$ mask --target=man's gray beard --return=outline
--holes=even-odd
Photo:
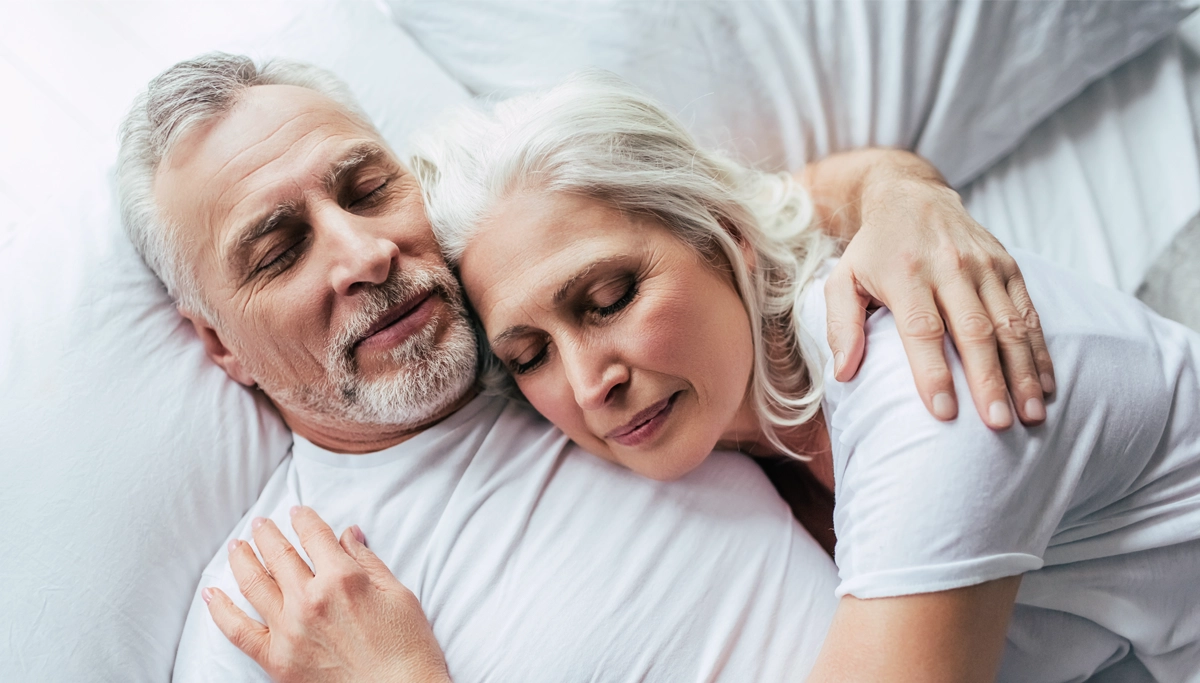
[[[447,268],[405,272],[393,271],[386,282],[364,293],[361,307],[329,345],[325,362],[327,381],[320,386],[303,387],[283,392],[291,395],[277,397],[288,403],[298,403],[317,417],[358,424],[386,425],[407,428],[426,424],[462,397],[475,381],[477,357],[476,339],[465,308],[458,283]],[[372,325],[397,305],[429,290],[444,300],[449,310],[445,338],[437,343],[438,319],[432,319],[388,353],[395,370],[369,381],[360,375],[354,351],[357,344]]]

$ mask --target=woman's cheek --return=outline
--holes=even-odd
[[[640,358],[647,369],[670,375],[678,375],[688,367],[689,363],[680,361],[693,357],[696,345],[705,343],[703,337],[697,335],[702,331],[694,311],[695,304],[689,301],[687,296],[674,293],[660,292],[651,298],[638,316],[634,316],[619,334],[637,345],[636,357]]]
[[[534,377],[518,383],[523,394],[533,408],[562,430],[567,436],[593,454],[603,457],[608,457],[607,448],[604,441],[598,438],[589,430],[569,384],[564,381],[559,382],[548,376],[552,368],[543,368],[541,373],[536,373]]]

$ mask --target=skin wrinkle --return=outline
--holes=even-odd
[[[156,182],[155,199],[170,214],[196,217],[183,226],[195,248],[199,283],[222,322],[220,331],[189,314],[210,356],[237,381],[259,387],[272,399],[293,431],[331,450],[360,453],[395,444],[453,411],[473,396],[475,342],[455,283],[429,227],[415,183],[375,133],[349,117],[336,104],[311,90],[292,86],[256,86],[247,90],[236,110],[182,140]],[[295,207],[304,243],[279,266],[243,282],[231,278],[218,246],[236,243],[246,219],[283,206]],[[409,296],[436,286],[438,294],[422,308],[424,318],[402,338],[357,348],[362,334]],[[388,178],[388,189],[352,207],[349,190]],[[382,296],[383,283],[398,279],[411,283]],[[257,255],[290,245],[270,240]]]
[[[589,451],[654,479],[674,479],[698,465],[744,409],[752,356],[750,321],[727,269],[716,268],[664,226],[648,219],[630,217],[594,199],[562,194],[504,198],[468,244],[460,267],[465,286],[487,329],[506,329],[521,324],[550,341],[545,357],[535,369],[517,377],[518,385],[533,405]],[[676,395],[673,411],[654,440],[641,446],[627,446],[606,437],[644,408]],[[631,301],[610,317],[598,318],[592,311],[595,292],[632,275],[639,283]],[[553,297],[567,280],[586,270],[573,295],[556,304]],[[502,359],[530,349],[513,343],[495,350]]]
[[[250,146],[230,158],[210,176],[202,180],[201,194],[215,183],[219,182],[226,169],[244,160],[246,156],[251,155],[258,149],[270,145],[275,137],[285,132],[289,125],[298,123],[305,119],[315,115],[311,112],[305,112],[295,117],[282,122],[262,140]],[[205,206],[203,214],[211,217],[225,201],[225,196],[241,183],[245,182],[264,169],[259,166],[252,165],[242,176],[226,182],[213,200],[214,207]],[[225,213],[226,218],[237,210],[239,202],[235,202]],[[320,132],[322,126],[300,138],[300,142]],[[240,101],[225,117],[231,117],[236,113],[241,103]],[[242,201],[252,200],[256,194],[252,189]],[[217,120],[205,128],[210,129],[221,121]],[[218,228],[212,224],[205,226],[210,230]]]
[[[628,259],[628,255],[624,254],[614,254],[594,261],[585,266],[567,279],[555,292],[551,299],[557,304],[561,304],[572,292],[578,282],[591,275],[594,270],[605,265],[623,260]]]
[[[294,219],[304,215],[305,203],[292,200],[280,201],[265,219],[257,219],[227,240],[223,261],[228,271],[245,280],[253,276],[253,265],[246,262],[249,254],[258,240],[274,232],[282,221]],[[388,177],[394,174],[394,169],[386,168],[387,151],[377,143],[367,141],[356,144],[343,154],[343,158],[326,171],[322,179],[322,186],[327,194],[335,195],[348,176],[375,165],[388,172]],[[308,157],[316,153],[315,149]]]
[[[266,174],[268,178],[257,190],[253,189],[241,200],[234,203],[224,214],[224,224],[235,226],[251,222],[255,219],[245,220],[235,218],[239,212],[240,207],[246,204],[254,206],[271,204],[280,205],[280,201],[261,200],[259,194],[270,194],[273,189],[268,179],[275,165],[281,164],[287,167],[291,166],[286,157],[291,155],[297,147],[303,147],[305,142],[328,127],[322,126],[315,131],[302,137],[283,158],[270,162],[242,176],[236,183],[251,181],[256,174]],[[323,140],[310,146],[307,153],[299,166],[306,169],[312,165],[309,159],[323,151]],[[227,247],[237,241],[223,235],[218,242],[226,247],[221,263],[226,264],[231,260]],[[305,197],[307,193],[303,192],[294,182],[289,194]],[[224,196],[232,190],[226,189],[217,199],[218,207],[222,202]],[[252,209],[245,212],[254,216],[261,215],[259,211]],[[302,201],[296,210],[302,211],[307,208]],[[276,188],[275,193],[280,193]]]

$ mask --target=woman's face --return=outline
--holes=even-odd
[[[675,479],[697,466],[718,443],[748,421],[744,402],[751,374],[753,353],[750,324],[729,272],[717,268],[656,221],[629,216],[598,201],[572,195],[529,192],[503,199],[471,240],[459,264],[465,289],[486,329],[490,343],[532,405],[587,450],[653,479]]]

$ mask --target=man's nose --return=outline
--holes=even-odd
[[[319,216],[321,232],[325,233],[332,253],[331,286],[341,296],[351,296],[363,288],[379,285],[386,281],[398,260],[399,248],[392,240],[371,230],[364,220],[339,208],[328,209]]]
[[[584,410],[598,410],[609,404],[621,387],[628,383],[630,376],[629,368],[609,353],[600,349],[571,344],[568,352],[562,354],[568,380],[575,396],[578,406]]]

